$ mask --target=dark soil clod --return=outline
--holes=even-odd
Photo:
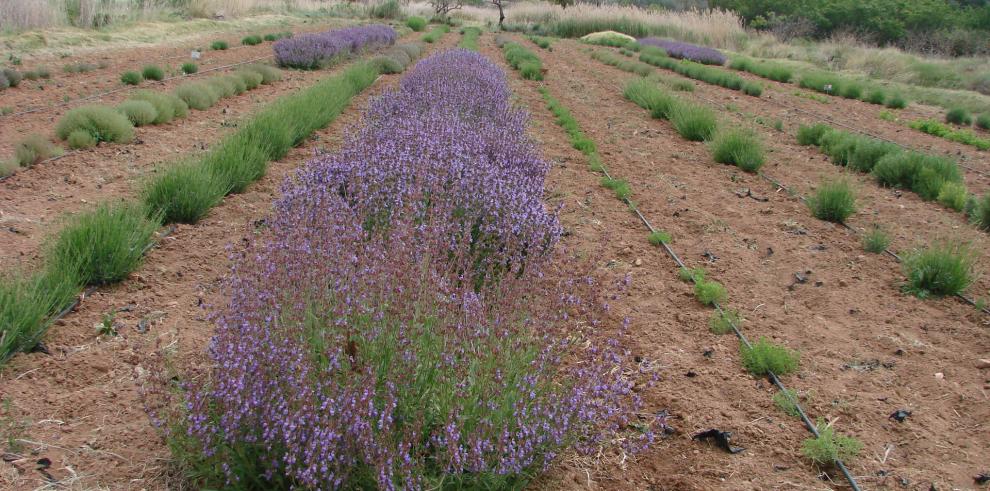
[[[888,419],[896,420],[898,422],[903,422],[913,413],[909,410],[899,409],[889,415]]]
[[[717,446],[718,446],[727,452],[733,454],[739,453],[745,450],[745,448],[732,446],[729,441],[732,434],[731,432],[726,432],[716,429],[712,429],[695,434],[691,439],[700,441],[707,440],[714,440]]]

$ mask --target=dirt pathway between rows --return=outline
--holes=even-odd
[[[542,51],[521,39],[542,58],[547,69],[546,87],[572,111],[586,133],[598,144],[607,166],[632,184],[633,199],[655,224],[674,235],[674,247],[691,266],[704,266],[730,290],[730,307],[739,309],[748,320],[745,329],[751,338],[763,336],[802,352],[802,371],[784,380],[804,395],[811,414],[835,421],[840,431],[860,438],[866,444],[863,455],[849,466],[867,488],[899,487],[903,478],[910,490],[949,485],[968,487],[989,456],[980,436],[990,415],[982,374],[973,364],[990,350],[979,314],[952,300],[922,301],[900,293],[901,276],[885,259],[862,252],[858,239],[840,228],[812,219],[802,204],[756,177],[713,162],[703,145],[683,141],[667,123],[650,119],[647,113],[620,96],[627,74],[592,60],[570,42],[555,42],[553,52]],[[769,383],[743,374],[734,338],[711,335],[706,326],[710,311],[693,300],[688,286],[678,281],[673,263],[646,243],[646,232],[616,200],[606,197],[575,151],[565,174],[555,166],[549,186],[563,197],[598,195],[589,204],[573,197],[565,221],[595,228],[609,240],[573,239],[618,261],[601,264],[610,271],[630,261],[634,287],[615,309],[630,316],[643,358],[656,360],[663,367],[664,381],[648,395],[654,409],[671,408],[681,433],[611,474],[629,489],[643,489],[654,483],[672,490],[695,486],[699,489],[825,488],[831,486],[816,479],[816,470],[799,454],[800,443],[807,435],[799,423],[773,407]],[[565,137],[552,123],[533,82],[524,82],[512,73],[514,90],[536,119],[544,148],[567,148]],[[691,432],[712,427],[733,431],[738,444],[749,449],[734,457],[688,441]],[[901,407],[914,413],[904,424],[889,421],[887,415]],[[737,196],[742,187],[769,198],[767,203]],[[502,56],[487,39],[484,52],[501,62]],[[771,161],[791,158],[774,153]],[[795,272],[807,280],[795,283]]]
[[[205,349],[213,333],[213,325],[205,319],[207,306],[223,301],[218,288],[228,272],[228,247],[238,248],[239,238],[249,233],[256,221],[266,217],[284,179],[312,156],[313,147],[333,148],[339,144],[345,128],[357,122],[369,98],[397,82],[402,75],[387,75],[357,97],[335,121],[281,161],[271,164],[267,175],[242,194],[230,196],[196,226],[181,225],[150,252],[145,264],[121,284],[101,290],[83,301],[79,309],[52,327],[44,341],[52,355],[37,353],[16,355],[0,372],[0,392],[11,408],[3,412],[0,428],[13,434],[26,460],[15,465],[0,461],[0,489],[34,489],[47,483],[43,475],[33,469],[35,460],[48,457],[52,463],[48,471],[66,489],[173,489],[178,484],[167,479],[169,455],[140,402],[139,388],[149,375],[149,364],[160,347],[172,353],[178,369],[205,363]],[[97,339],[94,327],[107,312],[124,308],[115,318],[120,333],[119,337]],[[452,46],[459,40],[457,35],[449,34],[427,50]],[[329,71],[316,72],[312,78],[329,77],[343,70],[342,66]]]

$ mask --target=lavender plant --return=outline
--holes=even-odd
[[[690,60],[705,64],[714,65],[723,65],[726,61],[726,57],[716,49],[694,45],[689,43],[664,39],[653,37],[648,37],[638,40],[638,43],[642,45],[659,47],[665,51],[669,57]]]
[[[331,64],[337,60],[357,53],[363,50],[392,45],[399,36],[390,26],[379,24],[332,30],[321,33],[307,34],[279,40],[273,44],[275,59],[279,66],[303,69],[317,69]]]
[[[547,167],[524,132],[528,115],[511,107],[505,74],[480,54],[456,49],[430,57],[413,67],[397,88],[371,101],[362,127],[352,131],[339,152],[317,157],[287,183],[265,233],[256,236],[236,262],[228,283],[229,303],[216,313],[217,333],[208,352],[215,365],[207,376],[191,378],[174,443],[202,484],[244,489],[328,489],[519,488],[567,446],[593,452],[628,424],[638,403],[619,342],[599,339],[604,308],[592,300],[599,285],[584,274],[575,276],[553,247],[561,234],[557,219],[540,201]],[[625,439],[630,450],[646,445],[653,436],[648,430]]]

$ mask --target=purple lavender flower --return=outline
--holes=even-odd
[[[599,342],[596,329],[605,313],[595,299],[596,282],[586,275],[574,275],[565,254],[554,250],[560,231],[556,215],[541,202],[547,167],[526,135],[527,114],[512,107],[505,74],[481,54],[455,49],[425,59],[412,68],[397,87],[370,102],[362,126],[351,132],[338,152],[317,157],[286,184],[265,233],[253,238],[234,266],[226,288],[230,302],[216,313],[217,332],[209,347],[213,370],[188,386],[184,428],[206,468],[219,469],[217,487],[252,481],[265,488],[335,489],[340,488],[421,489],[441,482],[508,488],[545,467],[566,446],[592,452],[627,424],[639,402],[632,390],[625,354],[617,342]],[[627,440],[632,450],[651,441],[648,433]]]
[[[315,69],[328,65],[341,58],[355,54],[366,49],[372,49],[393,44],[398,37],[397,33],[389,26],[380,24],[332,30],[327,32],[301,35],[279,40],[273,46],[275,58],[279,66],[303,69]]]
[[[654,37],[646,37],[638,40],[639,44],[643,45],[659,47],[666,51],[667,55],[674,58],[691,60],[700,63],[712,65],[723,65],[726,61],[726,57],[716,49],[699,46],[684,42],[662,39]]]

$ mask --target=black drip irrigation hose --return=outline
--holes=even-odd
[[[789,402],[793,404],[807,430],[816,438],[820,438],[820,434],[816,426],[810,419],[798,400],[794,398],[780,379],[773,371],[768,370],[768,379],[782,392]],[[730,316],[725,316],[725,312],[717,302],[712,302],[715,309],[729,324],[737,338],[745,345],[747,349],[752,349],[752,345]],[[855,478],[841,460],[837,459],[833,462],[849,483],[853,491],[862,491]],[[639,219],[651,233],[659,232],[628,198],[620,198],[624,203],[632,209]],[[661,241],[660,245],[664,248],[667,255],[672,258],[679,268],[688,269],[685,264],[671,247],[665,242]],[[606,167],[601,165],[602,172],[609,180],[613,179]]]

